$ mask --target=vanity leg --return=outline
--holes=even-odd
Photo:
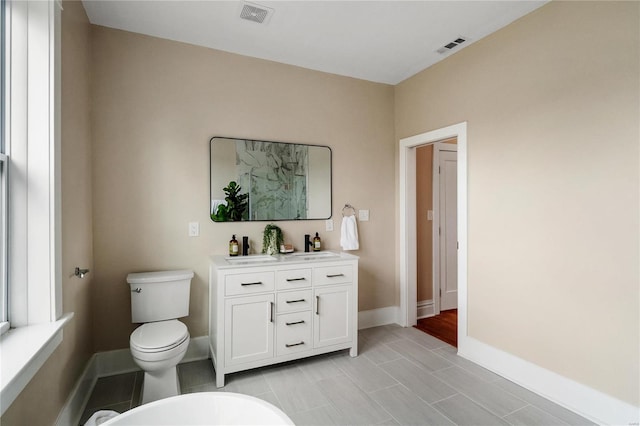
[[[224,387],[225,383],[225,375],[222,373],[220,373],[216,372],[216,386],[217,388],[221,388]]]
[[[352,357],[357,357],[358,355],[358,350],[357,345],[355,345],[350,348],[349,356],[350,355]]]

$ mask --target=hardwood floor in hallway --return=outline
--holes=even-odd
[[[453,309],[451,310],[442,311],[439,315],[432,317],[417,320],[416,328],[449,344],[457,348],[457,309]]]

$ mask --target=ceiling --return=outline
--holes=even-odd
[[[546,1],[344,1],[337,0],[317,1],[306,0],[286,1],[254,0],[252,4],[273,9],[263,24],[239,18],[245,2],[235,1],[143,0],[139,1],[105,0],[82,0],[90,21],[94,24],[168,39],[298,66],[310,69],[382,83],[396,84],[521,17],[543,5]],[[436,51],[460,36],[467,41],[442,54]]]

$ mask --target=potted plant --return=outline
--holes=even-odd
[[[277,225],[273,224],[269,224],[265,226],[263,236],[262,253],[271,255],[279,252],[281,246],[284,242],[283,232]]]
[[[240,192],[242,188],[234,181],[230,181],[227,187],[224,188],[226,205],[223,204],[219,205],[215,213],[211,215],[214,221],[241,221],[248,206],[248,194],[241,194]]]

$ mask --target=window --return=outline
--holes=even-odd
[[[0,275],[5,287],[2,292],[0,309],[12,327],[0,337],[0,351],[2,355],[2,373],[0,377],[0,417],[62,341],[62,328],[74,314],[62,315],[60,189],[60,4],[55,0],[38,1],[0,0],[4,17],[2,21],[3,44],[2,69],[4,76],[2,90],[2,152],[0,156],[0,219],[3,223],[0,236]]]

